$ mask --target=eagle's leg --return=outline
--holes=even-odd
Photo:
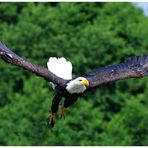
[[[78,100],[78,97],[73,97],[69,98],[66,98],[64,102],[64,104],[61,108],[61,117],[66,117],[64,115],[66,108],[67,108]]]
[[[48,122],[49,125],[51,125],[51,127],[54,127],[55,115],[55,114],[58,110],[59,104],[61,100],[61,95],[60,97],[58,93],[57,93],[54,98],[53,98],[51,107],[50,114]]]
[[[49,120],[49,124],[52,126],[50,127],[54,127],[55,115],[55,113],[51,112],[50,115]]]
[[[65,109],[66,109],[62,104],[61,109],[60,115],[61,119],[63,116],[65,119],[65,115],[64,117]]]

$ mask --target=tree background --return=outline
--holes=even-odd
[[[42,79],[28,72],[6,63],[0,60],[0,145],[148,145],[148,91],[148,78],[136,79],[131,79],[108,84],[102,86],[98,89],[92,91],[80,98],[78,102],[72,106],[67,110],[65,120],[61,119],[57,116],[55,128],[51,129],[46,125],[46,118],[48,117],[51,101],[54,95],[49,83]],[[128,57],[145,54],[147,53],[148,45],[148,18],[144,16],[142,10],[133,6],[131,3],[33,3],[0,3],[0,39],[16,53],[34,63],[46,66],[49,57],[53,56],[58,57],[64,57],[73,63],[73,76],[84,74],[96,68],[121,62]]]

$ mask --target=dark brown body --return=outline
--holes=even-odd
[[[52,102],[51,111],[54,113],[56,113],[58,109],[59,105],[59,104],[61,101],[61,99],[65,99],[64,100],[63,106],[66,108],[73,104],[74,103],[78,100],[79,96],[83,95],[81,94],[70,94],[65,88],[58,86],[56,86],[55,89],[55,95]]]

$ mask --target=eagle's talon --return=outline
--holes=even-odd
[[[50,116],[49,117],[48,124],[52,127],[54,127],[55,115],[56,114],[51,112]]]
[[[65,107],[63,106],[61,106],[61,110],[60,115],[61,119],[63,117],[65,120],[65,114],[64,116],[65,111]]]

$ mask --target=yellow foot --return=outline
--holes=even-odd
[[[49,124],[52,126],[50,127],[54,127],[55,115],[56,114],[51,112],[49,119]]]
[[[65,107],[63,106],[61,106],[61,111],[60,115],[61,119],[63,116],[65,118],[64,114],[65,112]]]

